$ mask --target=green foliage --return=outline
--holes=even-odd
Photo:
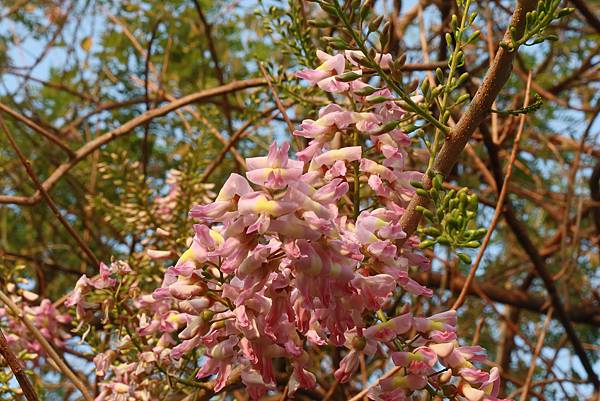
[[[443,187],[443,176],[437,173],[432,180],[432,187],[426,190],[421,182],[412,182],[417,194],[430,200],[432,205],[431,210],[422,206],[417,206],[417,211],[421,213],[428,223],[417,231],[426,238],[420,244],[421,249],[432,247],[437,244],[446,246],[453,250],[457,248],[478,248],[481,240],[488,231],[484,228],[477,228],[476,223],[478,204],[477,195],[468,193],[468,188],[462,188],[458,191],[453,189],[446,191]],[[467,264],[471,263],[470,257],[464,253],[456,253],[460,260]]]
[[[552,22],[567,16],[575,10],[574,8],[558,8],[562,0],[539,0],[536,10],[526,13],[526,24],[524,34],[518,39],[516,29],[513,25],[509,28],[510,32],[510,43],[502,42],[501,45],[509,51],[515,51],[520,45],[531,46],[547,41],[554,41],[558,40],[558,36],[551,34],[545,32]]]

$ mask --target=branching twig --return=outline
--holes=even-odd
[[[66,144],[59,138],[52,133],[37,124],[21,114],[13,110],[7,106],[0,102],[0,110],[8,114],[14,118],[20,121],[36,132],[40,134],[59,147],[72,158],[75,157],[75,152]]]

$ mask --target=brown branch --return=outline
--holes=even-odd
[[[520,141],[524,129],[526,114],[520,115],[520,122],[516,137],[513,146],[505,177],[502,185],[493,217],[474,262],[469,272],[463,289],[452,307],[455,310],[459,308],[464,301],[470,285],[474,279],[477,271],[495,228],[501,216],[503,207],[508,192],[510,177],[511,179],[514,164],[518,153]],[[527,108],[529,101],[529,93],[531,85],[531,73],[529,73],[524,103],[522,107]]]
[[[170,112],[190,104],[223,94],[260,86],[266,86],[266,81],[262,78],[255,78],[242,81],[235,81],[225,85],[201,91],[185,96],[167,104],[144,113],[128,121],[119,127],[104,134],[85,144],[76,151],[74,158],[58,166],[54,171],[42,184],[43,189],[47,192],[51,190],[62,177],[76,165],[92,153],[97,149],[113,140],[129,133],[134,129],[153,119],[167,114]],[[20,196],[0,195],[0,204],[4,203],[26,205],[33,205],[39,202],[42,198],[42,193],[38,190],[33,196]]]
[[[513,209],[511,200],[507,198],[503,215],[508,225],[517,239],[521,247],[524,249],[532,263],[536,272],[543,282],[545,286],[556,315],[563,326],[568,337],[588,376],[588,380],[593,383],[596,390],[600,387],[600,382],[570,320],[567,313],[552,277],[547,268],[545,260],[540,254],[537,247],[533,242],[527,233],[527,229],[523,224],[516,216]],[[488,150],[490,157],[492,169],[498,186],[502,186],[502,174],[496,146],[491,142],[491,138],[484,134],[484,143]]]
[[[147,49],[145,53],[144,86],[144,92],[146,112],[151,109],[151,104],[149,98],[149,73],[150,61],[152,54],[152,47],[157,35],[159,24],[160,26],[160,18],[154,25],[149,42],[148,41]],[[152,149],[149,145],[150,125],[150,120],[144,124],[144,132],[142,140],[142,168],[144,179],[147,177],[147,171],[150,155]]]
[[[72,270],[58,264],[33,257],[34,256],[20,254],[6,251],[0,247],[0,258],[4,258],[10,260],[22,260],[34,263],[38,265],[43,266],[63,272],[70,274],[76,275],[78,278],[82,273],[78,270]]]
[[[434,170],[446,176],[451,170],[474,131],[489,113],[495,99],[511,74],[513,61],[516,55],[516,50],[511,52],[500,46],[493,63],[488,70],[481,86],[477,91],[470,105],[446,139],[433,164]],[[427,198],[416,195],[411,201],[401,220],[402,229],[410,236],[415,230],[421,218],[421,214],[416,210],[417,206],[427,205]],[[525,24],[525,16],[527,12],[533,10],[537,2],[533,0],[522,0],[517,3],[510,25],[514,27],[519,38],[522,34]],[[508,29],[503,40],[509,43],[511,33]],[[425,177],[425,185],[430,186],[430,178]]]
[[[546,318],[543,325],[540,329],[540,332],[537,334],[538,338],[534,352],[531,357],[531,361],[526,379],[523,388],[521,395],[520,401],[527,401],[529,394],[530,388],[532,383],[533,375],[535,371],[537,358],[539,356],[543,346],[544,341],[550,321],[554,310],[550,309],[547,314]]]
[[[13,373],[23,391],[23,393],[28,401],[39,401],[35,391],[25,372],[22,364],[16,356],[11,350],[1,329],[0,330],[0,355],[2,355]]]
[[[479,297],[479,293],[483,294],[492,301],[502,304],[511,306],[539,314],[547,313],[549,306],[545,295],[537,293],[530,293],[518,288],[508,288],[492,284],[486,281],[475,279],[467,292],[467,296]],[[417,273],[411,274],[411,277],[421,284],[433,288],[443,288],[449,290],[454,294],[458,295],[465,284],[466,278],[461,275],[454,275],[450,278],[445,280],[441,273]],[[580,303],[576,306],[566,310],[566,315],[570,321],[589,325],[597,327],[600,327],[600,307],[589,303]]]
[[[93,103],[99,103],[96,99],[90,95],[85,93],[79,92],[63,84],[50,81],[46,81],[42,79],[30,76],[26,74],[16,71],[9,69],[0,69],[4,73],[28,79],[28,80],[39,83],[44,86],[50,88],[58,90],[72,95],[86,101]]]
[[[75,157],[75,152],[66,144],[59,138],[52,133],[48,131],[34,122],[28,118],[10,108],[2,103],[0,103],[0,109],[17,120],[20,121],[36,132],[40,134],[58,146],[69,155],[70,159],[71,158]]]
[[[53,213],[77,243],[92,263],[95,266],[99,266],[100,263],[88,246],[72,227],[60,212],[57,206],[42,185],[34,171],[30,163],[23,154],[10,133],[2,117],[0,117],[0,125],[9,142],[16,153],[19,159],[36,187],[48,204]]]
[[[204,28],[209,50],[214,66],[215,74],[220,85],[224,85],[225,81],[224,74],[220,64],[218,55],[212,35],[212,25],[207,20],[202,9],[201,5],[198,0],[193,0],[197,12],[200,20]],[[228,130],[231,135],[233,132],[233,127],[231,115],[231,106],[227,94],[222,94],[223,104],[223,108],[227,121]]]

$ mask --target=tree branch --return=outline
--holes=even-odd
[[[600,387],[600,382],[594,370],[582,344],[575,331],[564,306],[555,284],[546,266],[546,262],[539,252],[537,247],[530,238],[524,225],[515,215],[510,198],[506,197],[505,208],[503,215],[508,225],[517,239],[521,247],[524,249],[532,263],[536,272],[543,282],[557,317],[563,326],[567,335],[587,374],[589,381],[593,383],[596,390]],[[492,168],[498,187],[501,187],[503,181],[501,169],[496,147],[488,136],[484,134],[484,143],[490,156]]]
[[[235,81],[225,85],[197,92],[183,97],[162,106],[146,112],[128,121],[119,127],[104,134],[87,143],[78,149],[72,159],[58,166],[54,171],[42,184],[43,189],[48,192],[52,189],[61,178],[76,165],[92,153],[97,149],[117,138],[127,134],[136,128],[153,119],[167,114],[182,107],[211,97],[259,86],[264,86],[268,83],[262,78],[255,78],[242,81]],[[4,203],[26,205],[33,205],[38,203],[42,198],[42,193],[38,190],[33,196],[22,196],[0,195],[0,204]]]
[[[549,306],[547,299],[543,294],[527,292],[519,288],[507,288],[489,283],[481,280],[474,280],[467,292],[468,296],[478,297],[478,291],[484,294],[492,301],[536,313],[541,314],[547,313]],[[457,296],[465,285],[466,278],[461,275],[454,275],[446,281],[442,275],[438,273],[427,273],[423,272],[411,274],[411,277],[422,285],[434,288],[446,288]],[[566,315],[570,321],[589,325],[597,327],[600,327],[600,307],[589,303],[581,303],[574,307],[566,310]]]
[[[0,103],[0,110],[3,111],[15,119],[20,121],[26,125],[30,128],[43,136],[53,143],[60,147],[64,152],[68,154],[70,158],[76,157],[73,150],[59,138],[52,133],[48,131],[34,122],[28,118],[10,108],[2,103]]]
[[[433,169],[445,176],[450,172],[476,128],[484,119],[488,115],[494,101],[511,74],[513,61],[516,55],[516,49],[511,52],[500,46],[493,63],[488,70],[481,86],[477,91],[467,110],[462,116],[455,127],[451,130],[433,164]],[[423,206],[427,204],[427,198],[415,194],[401,220],[401,224],[408,237],[415,231],[421,218],[421,214],[416,210],[416,206]],[[517,3],[510,25],[514,26],[519,37],[523,34],[525,23],[525,16],[527,12],[533,10],[536,4],[536,0],[522,0]],[[503,40],[509,42],[511,37],[510,30],[507,30]],[[424,179],[427,187],[431,185],[430,179],[427,175]]]

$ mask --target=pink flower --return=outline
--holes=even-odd
[[[316,121],[309,119],[304,120],[300,126],[301,129],[294,131],[294,135],[301,136],[307,138],[318,138],[323,136],[332,134],[339,130],[347,128],[353,121],[352,113],[335,104],[331,104],[319,110],[319,117]]]
[[[469,346],[457,347],[455,346],[451,353],[447,356],[443,357],[441,356],[443,360],[445,365],[458,369],[461,368],[473,368],[471,361],[481,361],[485,360],[486,356],[485,349],[479,346]],[[432,349],[434,349],[432,345]]]
[[[262,397],[270,390],[275,390],[275,384],[271,382],[266,384],[261,374],[253,369],[249,368],[243,370],[241,374],[241,378],[250,396],[254,401]]]
[[[270,217],[278,217],[292,212],[296,210],[297,204],[291,202],[271,200],[266,193],[258,192],[251,192],[241,197],[238,203],[238,210],[241,215],[249,215],[254,216],[254,222],[248,228],[246,232],[251,233],[257,230],[261,235],[268,229],[270,221]]]
[[[66,307],[76,306],[76,312],[78,319],[82,318],[85,312],[85,308],[86,304],[84,300],[84,295],[88,292],[91,285],[89,280],[86,275],[82,275],[78,280],[73,290],[64,303]]]
[[[481,370],[477,369],[469,368],[460,369],[460,374],[462,378],[471,384],[481,384],[488,381],[490,377],[490,374]]]
[[[360,171],[374,175],[376,175],[384,180],[388,182],[393,182],[396,180],[396,176],[394,175],[393,171],[386,167],[371,160],[362,158],[360,164]]]
[[[396,283],[392,276],[384,274],[377,274],[379,275],[365,277],[365,276],[358,275],[352,280],[352,284],[359,290],[358,296],[362,299],[368,309],[373,310],[380,309],[386,299],[396,287]]]
[[[367,86],[367,79],[344,83],[335,78],[345,70],[347,61],[358,68],[362,53],[354,51],[332,56],[319,51],[320,67],[296,74],[328,92],[347,92],[352,112],[333,103],[321,109],[316,120],[305,119],[295,134],[312,140],[292,161],[288,156],[290,145],[272,143],[266,156],[248,158],[246,177],[232,173],[213,202],[194,206],[189,215],[202,223],[194,225],[194,236],[175,265],[166,268],[161,286],[151,294],[135,298],[138,345],[145,348],[134,363],[127,363],[128,352],[120,355],[116,366],[111,365],[114,354],[104,354],[95,359],[99,375],[111,378],[101,385],[100,401],[157,398],[148,392],[149,378],[157,362],[174,373],[202,349],[198,379],[216,375],[215,391],[223,390],[234,367],[241,369],[241,379],[250,397],[256,399],[279,387],[274,360],[282,360],[290,369],[288,394],[316,386],[316,376],[308,370],[324,366],[315,347],[344,346],[348,351],[333,374],[338,382],[348,382],[358,368],[361,356],[370,357],[393,348],[392,360],[402,371],[382,381],[368,393],[373,400],[408,401],[429,384],[437,388],[451,378],[434,374],[440,365],[447,368],[444,374],[456,377],[453,391],[469,401],[496,401],[499,374],[493,370],[488,374],[473,367],[473,363],[486,357],[481,347],[460,347],[456,338],[456,311],[447,311],[428,317],[413,317],[409,312],[378,323],[376,310],[391,310],[391,295],[399,288],[416,296],[431,296],[433,292],[408,276],[412,269],[428,270],[430,262],[418,249],[418,237],[407,237],[400,222],[408,202],[415,192],[409,181],[422,179],[422,172],[407,171],[410,138],[398,128],[380,134],[382,125],[394,126],[405,113],[387,87],[376,89],[372,95],[356,95],[353,91]],[[100,274],[92,279],[82,277],[66,304],[77,305],[78,317],[93,308],[106,310],[115,303],[113,286],[133,283],[133,293],[143,285],[139,279],[120,280],[132,270],[125,264],[100,265]],[[35,320],[45,337],[56,339],[65,320],[45,303],[38,308]],[[171,193],[160,201],[165,214],[177,201],[181,191],[177,179]],[[359,193],[348,194],[352,166],[358,166]],[[148,254],[157,259],[174,257],[174,251],[148,250]],[[366,134],[359,146],[347,146],[356,132]],[[375,55],[376,62],[388,69],[391,55]],[[117,347],[132,349],[132,338],[125,336]],[[375,96],[385,97],[372,104],[368,102]],[[403,344],[397,351],[391,344]],[[409,305],[399,305],[401,311]]]
[[[110,267],[105,264],[101,262],[100,265],[100,271],[98,276],[90,280],[90,284],[97,289],[102,289],[116,285],[116,280],[110,277],[113,273]]]
[[[217,374],[217,382],[214,391],[217,392],[224,388],[227,383],[227,379],[231,373],[233,360],[235,356],[234,348],[239,341],[237,337],[231,337],[226,340],[222,341],[211,347],[207,353],[208,359],[201,367],[196,376],[198,378],[202,378],[213,374]]]
[[[368,394],[369,398],[378,401],[406,401],[410,399],[409,394],[416,390],[424,388],[427,384],[427,380],[423,376],[417,375],[407,375],[397,374],[393,376],[380,381],[379,385],[372,387]]]
[[[246,165],[248,170],[246,176],[250,182],[273,189],[280,189],[297,180],[301,177],[304,164],[303,161],[289,160],[287,154],[290,145],[285,141],[279,149],[274,142],[270,147],[268,157],[256,157],[246,159]]]
[[[96,367],[96,376],[104,376],[109,368],[116,354],[112,351],[97,354],[94,358],[93,361]]]
[[[236,205],[235,198],[253,192],[253,190],[248,183],[245,178],[237,174],[231,174],[223,186],[216,199],[213,203],[206,205],[199,205],[193,206],[190,212],[191,217],[207,220],[218,220],[224,217],[225,213],[228,212],[233,211]]]
[[[339,149],[331,150],[323,153],[315,157],[310,164],[309,171],[317,169],[323,166],[331,166],[337,161],[344,160],[342,161],[350,162],[360,160],[362,152],[361,146],[354,146],[352,147],[347,147]]]
[[[408,371],[413,374],[417,374],[426,375],[431,373],[433,367],[437,362],[437,356],[435,352],[428,347],[420,347],[411,352],[398,352],[392,353],[392,359],[395,365],[408,368]]]
[[[498,367],[493,367],[489,374],[482,372],[478,376],[478,378],[485,378],[481,382],[479,388],[475,388],[470,385],[475,384],[480,384],[477,382],[463,383],[459,388],[465,398],[469,401],[512,401],[510,400],[501,400],[497,398],[500,385],[500,376]],[[461,376],[462,374],[467,369],[461,369]]]
[[[375,131],[380,128],[382,122],[378,116],[375,113],[365,112],[360,113],[356,112],[352,114],[352,118],[357,130],[363,133],[370,133]]]
[[[204,293],[207,287],[202,285],[193,284],[189,281],[184,279],[180,279],[175,282],[168,287],[170,295],[175,298],[181,300],[187,300]]]
[[[352,350],[346,354],[346,355],[340,362],[339,368],[335,371],[334,375],[337,381],[343,383],[347,382],[351,377],[353,373],[357,370],[359,363],[359,354],[356,350]]]
[[[425,333],[433,330],[448,331],[455,331],[456,323],[456,310],[450,310],[425,318],[419,317],[415,318],[415,327],[417,331]]]
[[[293,371],[288,384],[289,388],[289,394],[293,395],[300,387],[307,389],[313,389],[316,385],[316,378],[314,374],[305,369],[304,363],[303,359],[307,359],[308,355],[304,352],[305,357],[296,359],[293,365]]]
[[[335,76],[343,73],[345,69],[345,60],[342,54],[332,56],[317,49],[317,56],[322,63],[320,66],[313,70],[311,69],[304,70],[296,73],[296,77],[309,81],[311,85],[318,85],[323,90],[330,92],[342,92],[348,90],[350,84],[335,80]]]
[[[409,313],[392,318],[386,322],[370,327],[365,330],[365,336],[384,343],[392,340],[396,337],[409,331],[413,324],[413,316]]]

